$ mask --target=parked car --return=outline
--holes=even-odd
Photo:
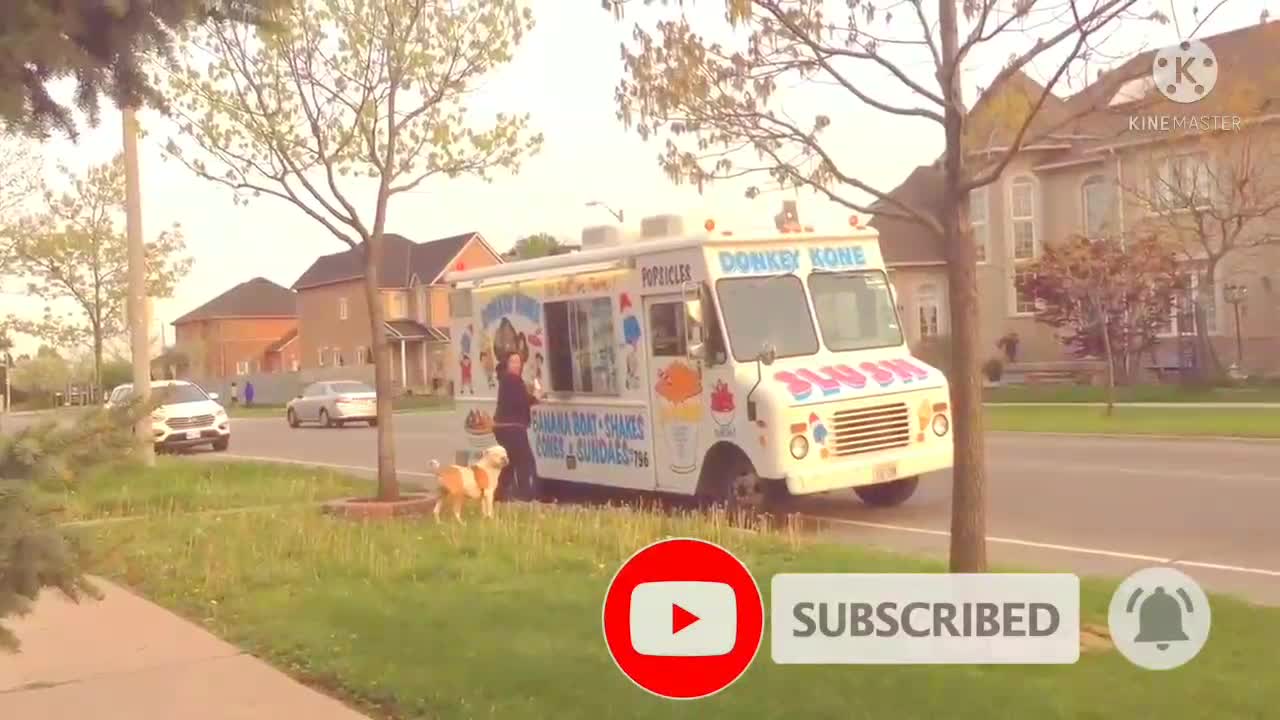
[[[230,421],[225,409],[218,402],[218,393],[208,393],[199,386],[186,381],[171,380],[151,382],[151,397],[157,404],[151,415],[155,446],[157,450],[209,445],[216,451],[228,450],[231,437]],[[133,384],[119,385],[113,390],[106,403],[108,407],[123,405],[133,396]]]
[[[376,391],[364,383],[356,381],[337,380],[312,383],[286,405],[286,419],[291,427],[296,428],[305,422],[315,422],[327,427],[340,427],[349,422],[367,422],[369,426],[376,426]]]

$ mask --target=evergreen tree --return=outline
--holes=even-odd
[[[55,524],[48,509],[41,507],[33,490],[40,486],[74,484],[89,469],[125,457],[132,449],[131,427],[140,405],[109,410],[97,410],[87,413],[70,427],[52,421],[30,427],[12,435],[0,435],[0,619],[26,614],[43,588],[56,589],[75,601],[85,596],[97,597],[97,592],[83,577],[84,551],[76,541]],[[0,624],[0,650],[16,650],[19,642],[10,630]]]

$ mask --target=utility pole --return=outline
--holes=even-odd
[[[136,400],[145,408],[149,408],[151,394],[148,303],[146,293],[146,261],[142,227],[138,149],[137,144],[138,132],[135,108],[127,107],[122,110],[123,140],[126,183],[126,215],[128,250],[128,317],[130,324],[134,392]],[[134,427],[138,454],[144,465],[151,466],[155,463],[152,421],[150,411],[143,411]]]

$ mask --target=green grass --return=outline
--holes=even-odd
[[[1116,402],[1171,403],[1187,402],[1228,403],[1280,402],[1280,384],[1246,385],[1235,387],[1190,387],[1174,384],[1128,386],[1116,388]],[[1046,384],[1042,385],[1014,385],[984,389],[985,402],[996,403],[1081,403],[1106,401],[1106,388],[1065,384]]]
[[[193,461],[160,456],[152,469],[132,464],[113,465],[96,470],[77,483],[58,490],[41,490],[39,498],[44,504],[56,508],[55,515],[62,522],[272,505],[288,503],[317,502],[338,497],[370,493],[370,482],[328,470],[268,464]]]
[[[393,404],[394,410],[399,413],[431,412],[452,409],[453,403],[452,398],[437,396],[423,395],[397,397]],[[284,404],[276,405],[268,405],[256,404],[250,407],[240,405],[228,406],[228,412],[231,417],[275,417],[284,418],[285,408]]]
[[[1280,609],[1252,607],[1228,598],[1214,598],[1212,636],[1199,656],[1182,668],[1162,673],[1138,670],[1112,649],[1085,653],[1077,665],[1048,667],[954,666],[774,666],[766,638],[752,667],[735,686],[709,699],[684,704],[659,700],[630,684],[610,660],[601,637],[601,604],[608,582],[624,557],[657,538],[674,535],[701,537],[731,547],[748,566],[767,595],[771,575],[781,572],[940,572],[938,563],[851,546],[813,543],[792,530],[751,534],[729,529],[721,517],[664,515],[617,509],[502,506],[493,523],[472,516],[466,527],[426,520],[361,524],[328,518],[306,508],[216,516],[171,515],[90,529],[100,547],[118,548],[100,559],[97,571],[124,582],[261,657],[380,716],[407,719],[499,718],[503,720],[675,718],[866,718],[984,720],[994,717],[1052,719],[1153,717],[1163,720],[1272,717],[1280,697],[1270,659],[1280,644]],[[1081,586],[1085,622],[1104,625],[1112,584],[1088,579]]]
[[[1280,412],[1272,408],[1192,408],[1116,407],[1111,417],[1105,416],[1105,408],[1093,406],[1036,406],[1022,407],[1008,406],[986,406],[985,411],[986,430],[1096,434],[1214,436],[1265,438],[1280,438]]]

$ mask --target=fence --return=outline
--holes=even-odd
[[[244,389],[247,383],[252,383],[254,388],[254,403],[264,405],[282,405],[297,395],[308,384],[319,381],[346,380],[360,381],[372,386],[374,382],[374,367],[370,365],[360,366],[334,367],[307,369],[296,372],[256,373],[223,379],[204,379],[194,376],[184,378],[199,385],[209,392],[218,393],[223,404],[230,404],[232,395],[231,382],[236,383],[241,403],[244,398]]]

